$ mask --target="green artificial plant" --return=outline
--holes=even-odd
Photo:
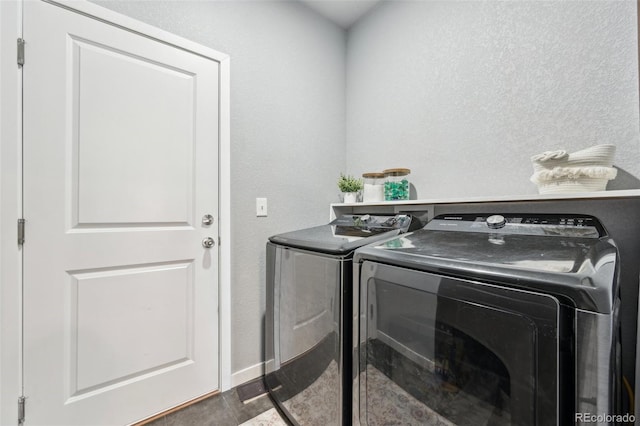
[[[363,181],[350,175],[345,175],[341,173],[337,184],[341,192],[347,193],[352,192],[357,192],[363,189]]]

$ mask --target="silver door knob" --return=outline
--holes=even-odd
[[[207,237],[202,240],[202,244],[204,248],[212,248],[215,244],[215,240],[211,237]]]
[[[207,214],[203,216],[202,220],[202,224],[206,226],[213,224],[214,220],[213,216],[209,214]]]

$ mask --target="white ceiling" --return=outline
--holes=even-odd
[[[328,18],[343,28],[348,28],[356,21],[366,13],[381,0],[300,0],[316,11]]]

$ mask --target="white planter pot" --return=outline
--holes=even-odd
[[[350,192],[346,193],[343,193],[344,200],[342,201],[345,203],[356,203],[357,201],[357,197],[358,193],[356,192]]]

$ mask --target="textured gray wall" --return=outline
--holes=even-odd
[[[393,1],[383,2],[350,29],[347,47],[347,161],[349,173],[355,174],[395,167],[408,167],[419,198],[529,194],[538,191],[529,180],[532,173],[531,155],[547,150],[566,148],[571,152],[600,143],[617,144],[616,165],[621,168],[618,180],[610,182],[609,189],[640,188],[640,163],[637,18],[635,1],[542,2],[538,1]]]
[[[339,173],[345,169],[345,32],[296,1],[213,1],[209,2],[171,1],[96,1],[96,3],[116,11],[230,55],[231,59],[231,106],[232,252],[231,291],[232,373],[263,362],[263,318],[265,307],[265,246],[268,236],[282,232],[327,223],[330,202],[338,202],[336,182]],[[269,217],[261,218],[255,216],[255,197],[267,197]]]

